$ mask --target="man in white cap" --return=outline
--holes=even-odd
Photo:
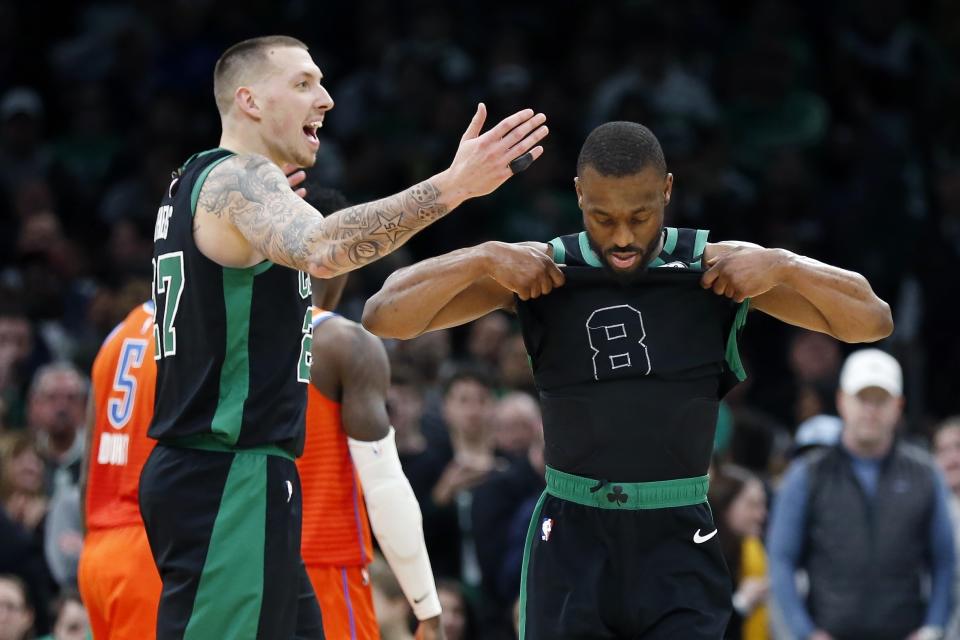
[[[945,485],[928,453],[895,438],[904,405],[901,367],[893,357],[877,349],[864,349],[849,355],[841,372],[837,404],[844,425],[837,445],[802,456],[788,471],[774,504],[769,531],[770,574],[774,597],[795,637],[801,640],[941,640],[951,607],[954,552]],[[804,568],[810,582],[805,603],[796,589],[795,572]],[[929,592],[923,585],[929,575]]]

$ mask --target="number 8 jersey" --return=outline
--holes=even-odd
[[[748,311],[748,300],[740,305],[701,287],[702,257],[708,233],[701,230],[665,228],[663,250],[630,285],[621,284],[608,275],[583,232],[551,240],[554,260],[564,265],[565,285],[540,298],[517,302],[517,308],[543,411],[546,464],[558,470],[577,475],[620,482],[647,482],[705,475],[709,465],[720,398],[745,375],[739,357],[737,341]]]
[[[193,219],[202,183],[216,165],[233,155],[229,150],[216,149],[194,155],[175,173],[158,210],[154,240],[153,269],[153,295],[156,306],[153,355],[158,364],[155,416],[148,435],[162,441],[237,449],[265,445],[279,445],[297,456],[303,450],[304,420],[312,334],[309,278],[304,274],[266,261],[248,268],[228,268],[215,263],[200,252],[193,239]]]

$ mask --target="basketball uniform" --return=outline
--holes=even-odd
[[[92,635],[99,640],[140,640],[154,637],[161,584],[150,550],[139,509],[137,495],[141,470],[155,443],[146,434],[153,414],[156,366],[153,356],[153,302],[148,302],[133,309],[105,340],[95,359],[91,374],[94,418],[84,506],[86,533],[78,570],[78,586],[89,617]]]
[[[302,452],[312,327],[309,309],[310,287],[308,275],[266,261],[248,268],[226,268],[203,256],[193,240],[193,217],[203,182],[216,166],[234,154],[216,148],[193,156],[174,174],[158,210],[154,241],[155,355],[158,375],[154,418],[148,434],[158,442],[143,469],[140,486],[140,504],[150,544],[163,584],[158,615],[158,638],[261,638],[322,637],[319,608],[300,556],[301,492],[294,458]]]
[[[622,284],[609,275],[583,232],[551,240],[555,262],[564,264],[566,284],[549,295],[516,304],[543,411],[547,489],[536,506],[528,532],[521,581],[521,640],[585,638],[720,640],[731,611],[731,584],[707,501],[708,471],[720,398],[744,376],[737,343],[748,309],[699,286],[707,234],[704,230],[664,228],[663,250],[632,283]]]
[[[352,462],[345,433],[341,421],[341,406],[338,399],[329,398],[311,385],[308,391],[306,440],[303,455],[297,460],[303,495],[302,555],[309,576],[319,601],[326,637],[350,640],[379,640],[379,631],[373,607],[372,592],[366,567],[372,561],[372,540],[360,483]],[[313,331],[320,331],[323,323],[338,315],[328,311],[314,310]]]

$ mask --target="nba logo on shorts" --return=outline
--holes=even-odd
[[[553,527],[553,519],[545,516],[542,520],[540,530],[541,528],[541,541],[548,541]]]

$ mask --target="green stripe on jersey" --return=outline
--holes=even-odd
[[[709,230],[697,229],[696,233],[692,259],[696,260],[690,266],[698,269],[702,268],[702,257],[709,234]]]
[[[553,261],[558,264],[564,264],[566,258],[565,253],[565,248],[561,239],[558,237],[551,240],[549,243],[553,250]]]
[[[202,186],[212,169],[228,158],[233,157],[234,154],[230,154],[212,162],[206,167],[201,172],[194,183],[191,195],[191,216],[195,215],[196,207]],[[198,157],[217,150],[216,149],[198,154]]]
[[[678,228],[668,227],[666,229],[666,236],[662,251],[668,254],[672,254],[676,246],[678,238]]]
[[[250,316],[254,277],[272,267],[272,262],[265,261],[253,267],[242,269],[222,268],[226,325],[226,340],[224,361],[221,369],[218,402],[211,424],[211,430],[223,439],[226,444],[233,445],[238,441],[243,420],[243,408],[249,392],[249,343]]]
[[[535,535],[539,527],[539,522],[544,502],[548,493],[544,491],[535,506],[529,525],[525,543],[521,569],[521,576],[518,629],[519,629],[519,640],[525,640],[526,630],[527,584],[530,556]]]
[[[750,299],[748,298],[741,303],[738,309],[728,337],[725,356],[728,364],[731,370],[741,382],[745,380],[747,376],[740,357],[738,345],[738,335],[741,329],[745,326],[750,304]]]
[[[184,640],[206,640],[212,638],[253,638],[257,636],[263,596],[266,512],[267,456],[236,453],[232,462],[223,491],[220,505],[214,524],[191,615],[183,636]]]
[[[595,267],[603,267],[602,263],[600,259],[589,244],[587,234],[585,231],[579,233],[579,246],[585,262],[590,266]]]

